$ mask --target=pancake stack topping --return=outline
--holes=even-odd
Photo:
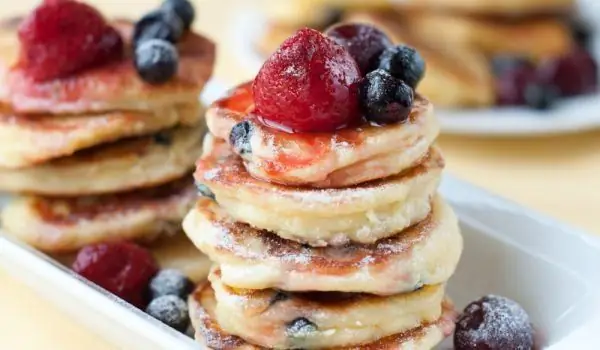
[[[187,0],[166,0],[160,8],[136,23],[107,20],[94,8],[77,0],[45,1],[24,18],[3,22],[0,26],[0,136],[0,190],[16,194],[2,210],[1,218],[4,231],[46,253],[56,254],[80,252],[73,266],[75,271],[138,307],[146,307],[148,284],[159,268],[150,253],[134,244],[121,241],[147,242],[181,232],[181,221],[196,199],[196,192],[190,175],[200,154],[205,126],[199,95],[213,71],[215,52],[214,43],[190,30],[195,11]]]
[[[265,11],[266,26],[254,43],[261,54],[270,55],[284,38],[305,26],[323,30],[337,21],[366,23],[374,25],[388,34],[392,42],[408,44],[418,49],[428,65],[428,73],[419,86],[419,91],[428,97],[436,106],[446,108],[482,108],[516,106],[547,110],[575,96],[591,95],[598,92],[598,61],[594,54],[593,23],[582,19],[589,16],[577,12],[588,8],[574,0],[404,0],[400,1],[378,0],[290,0],[282,3],[273,0]],[[369,57],[371,53],[360,44],[350,47],[350,51],[357,50]],[[360,66],[364,63],[357,54],[353,54]]]
[[[445,161],[435,144],[439,129],[430,101],[414,91],[426,70],[420,54],[409,46],[387,47],[389,39],[375,27],[347,23],[323,33],[304,28],[283,42],[279,49],[266,61],[254,81],[237,86],[207,109],[207,121],[210,132],[205,138],[203,152],[196,165],[195,180],[202,196],[184,220],[184,232],[215,263],[208,282],[197,287],[190,297],[190,315],[198,342],[211,349],[431,349],[453,332],[456,315],[451,302],[445,296],[445,284],[453,274],[462,252],[462,238],[454,212],[436,192]]]

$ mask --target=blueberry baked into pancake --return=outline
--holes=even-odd
[[[270,11],[267,28],[256,44],[257,49],[266,56],[272,53],[282,40],[304,26],[324,30],[335,22],[356,22],[374,25],[387,34],[393,43],[403,43],[417,48],[428,65],[428,73],[418,88],[418,92],[428,97],[435,105],[450,108],[482,108],[496,106],[524,106],[537,109],[548,109],[563,98],[586,95],[596,92],[598,87],[598,69],[596,59],[590,53],[590,27],[577,18],[576,2],[572,0],[489,1],[485,0],[420,0],[367,2],[363,5],[347,4],[333,0],[307,1],[291,1],[299,16],[294,20],[284,11]],[[382,61],[368,63],[373,70],[377,64]],[[336,16],[325,16],[329,12]]]
[[[181,234],[180,222],[194,202],[195,191],[191,174],[202,147],[202,139],[206,129],[199,95],[212,73],[215,57],[214,43],[189,29],[195,10],[185,0],[169,0],[137,22],[121,20],[110,21],[90,5],[77,1],[44,1],[25,17],[5,21],[0,28],[0,190],[14,195],[1,213],[4,231],[42,251],[54,254],[72,253],[91,245],[131,241],[148,243],[159,238],[163,245],[169,245],[168,238]],[[196,262],[206,264],[202,254],[195,254]]]
[[[432,105],[424,95],[414,92],[425,74],[425,64],[419,52],[408,46],[392,47],[401,59],[389,59],[386,68],[371,69],[367,63],[378,59],[380,53],[392,46],[390,38],[372,26],[345,23],[323,34],[307,27],[290,36],[265,63],[254,80],[236,87],[207,108],[207,123],[210,133],[205,137],[202,155],[197,161],[194,176],[201,196],[183,221],[184,231],[197,247],[215,263],[208,282],[199,284],[189,299],[190,316],[197,342],[211,349],[431,349],[453,332],[456,313],[445,294],[446,284],[456,269],[464,245],[455,213],[436,192],[445,162],[436,142],[439,129]]]

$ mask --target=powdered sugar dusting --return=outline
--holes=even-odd
[[[494,295],[490,295],[472,303],[465,308],[465,312],[460,318],[457,325],[458,326],[455,337],[456,342],[461,345],[460,347],[466,346],[476,348],[530,350],[533,346],[533,330],[528,316],[525,310],[516,302],[504,297]]]
[[[210,181],[215,179],[219,176],[220,172],[220,168],[213,168],[213,169],[206,171],[203,175],[205,180],[206,180]]]
[[[300,65],[289,65],[283,72],[286,76],[292,78],[299,79],[306,75],[306,70],[304,66]]]

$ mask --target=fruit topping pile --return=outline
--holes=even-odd
[[[516,302],[504,297],[492,295],[488,295],[468,305],[457,321],[454,339],[454,346],[456,350],[475,350],[479,349],[492,350],[504,350],[508,349],[523,350],[530,350],[534,348],[534,331],[526,311]]]
[[[573,23],[573,36],[577,44],[568,54],[559,57],[548,58],[536,63],[522,57],[500,56],[492,59],[492,66],[496,79],[497,104],[503,106],[510,106],[525,105],[535,109],[544,110],[550,108],[561,98],[570,97],[598,92],[598,65],[588,50],[590,35],[589,29],[580,23]]]
[[[125,51],[123,39],[118,31],[109,24],[99,11],[84,3],[73,0],[46,0],[29,15],[20,25],[18,32],[20,44],[20,52],[18,64],[30,78],[40,82],[69,77],[82,71],[123,59]],[[190,28],[195,18],[195,11],[189,0],[166,0],[158,9],[146,15],[136,23],[134,31],[134,64],[141,78],[152,84],[161,84],[171,79],[177,72],[179,59],[176,44]]]
[[[146,313],[178,331],[185,332],[190,324],[186,299],[193,289],[193,282],[177,270],[169,269],[160,270],[153,257],[149,251],[133,243],[121,242],[115,243],[104,243],[88,246],[80,250],[72,266],[73,271],[124,300],[141,309],[145,309]]]
[[[414,49],[404,45],[393,46],[389,38],[380,30],[365,24],[341,24],[331,28],[323,34],[313,29],[302,29],[283,43],[280,47],[265,63],[259,72],[252,86],[255,103],[255,113],[258,119],[266,125],[288,132],[330,132],[345,127],[357,125],[365,121],[378,125],[405,122],[409,117],[414,98],[414,92],[425,71],[425,65],[422,58]]]
[[[120,34],[108,24],[104,17],[94,8],[81,2],[69,0],[60,1],[45,1],[25,18],[19,27],[18,36],[20,43],[20,49],[19,66],[33,79],[37,81],[46,81],[70,76],[83,70],[114,61],[122,58],[124,53],[124,45]]]
[[[134,31],[134,56],[135,66],[140,77],[150,84],[161,84],[170,80],[177,73],[179,57],[176,45],[191,27],[195,17],[195,9],[188,0],[166,0],[159,8],[145,15],[136,23]]]

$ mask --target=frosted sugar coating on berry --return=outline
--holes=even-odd
[[[505,297],[490,295],[468,305],[458,320],[454,340],[456,350],[480,349],[497,350],[513,349],[518,350],[528,350],[533,348],[533,329],[526,311],[516,302]]]

